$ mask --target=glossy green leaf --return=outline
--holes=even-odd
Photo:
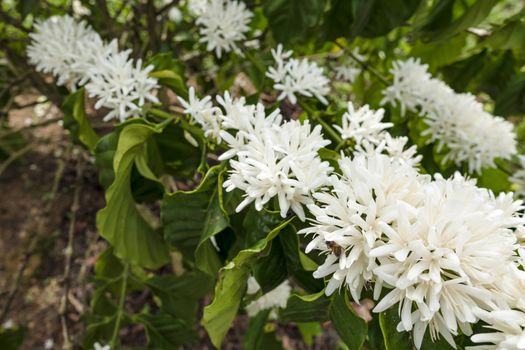
[[[151,72],[150,76],[158,79],[158,83],[169,88],[182,97],[187,99],[188,91],[185,83],[184,72],[184,66],[174,58],[171,53],[161,53],[152,57],[145,65],[152,65],[155,67],[155,71]]]
[[[271,30],[273,35],[278,42],[288,42],[301,37],[306,33],[308,29],[314,27],[319,21],[325,5],[325,0],[269,0],[262,3],[264,14],[268,20],[268,25]]]
[[[244,339],[244,345],[246,349],[254,349],[252,350],[260,349],[262,350],[261,346],[263,342],[264,331],[264,327],[268,319],[271,309],[269,309],[260,311],[256,316],[250,318],[247,331],[246,331]]]
[[[155,315],[143,314],[135,316],[135,321],[144,325],[148,339],[149,348],[158,349],[175,349],[182,345],[190,343],[198,339],[198,334],[193,326],[180,319],[175,318],[167,314],[161,314]]]
[[[367,322],[356,314],[346,297],[344,292],[335,294],[329,308],[330,318],[336,330],[343,342],[347,345],[350,350],[358,350],[362,348],[368,333]]]
[[[477,0],[473,5],[466,9],[462,16],[453,21],[451,24],[431,35],[432,40],[445,40],[453,36],[458,33],[478,24],[486,18],[499,0]]]
[[[289,298],[285,309],[281,310],[279,317],[280,320],[285,323],[290,322],[323,322],[329,319],[328,309],[330,304],[330,299],[324,295],[324,291],[319,291],[321,292],[312,295],[302,296],[294,294]]]
[[[221,343],[236,315],[240,305],[241,299],[245,294],[247,281],[250,274],[252,265],[258,256],[279,233],[284,228],[294,219],[292,218],[282,223],[267,233],[266,236],[251,247],[240,251],[234,259],[221,269],[218,283],[216,284],[214,297],[212,303],[205,307],[202,324],[208,333],[212,342],[216,347],[220,347]]]
[[[388,310],[379,314],[379,322],[382,334],[385,347],[386,350],[413,350],[413,345],[412,347],[413,342],[410,336],[410,332],[398,332],[396,328],[400,321],[399,317],[397,313],[397,308],[392,308]]]
[[[502,27],[493,32],[487,39],[484,43],[487,46],[495,50],[499,50],[520,49],[525,46],[525,23],[520,20],[516,20],[510,22],[506,24]]]
[[[405,23],[414,13],[422,0],[353,0],[352,3],[353,16],[354,20],[351,26],[350,32],[353,37],[357,36],[366,37],[375,37],[385,35],[393,29]]]
[[[62,109],[64,113],[64,128],[70,131],[73,141],[78,142],[82,144],[92,151],[94,150],[99,138],[91,126],[86,114],[85,107],[85,96],[84,89],[82,88],[73,93],[66,98],[63,104]]]
[[[184,254],[186,258],[191,260],[195,259],[198,268],[207,273],[214,276],[222,264],[210,242],[210,238],[222,231],[228,226],[228,219],[221,207],[222,193],[222,182],[220,173],[224,171],[221,165],[210,169],[198,187],[192,191],[179,191],[165,195],[161,205],[161,218],[164,228],[164,238]]]
[[[140,124],[129,124],[121,131],[116,152],[113,161],[113,166],[116,178],[106,192],[106,207],[100,210],[97,215],[97,227],[100,233],[114,248],[114,254],[123,260],[149,268],[157,268],[169,261],[168,249],[163,239],[150,225],[140,213],[133,198],[130,181],[132,168],[137,154],[144,151],[146,141],[153,133],[160,133],[171,120],[158,125]]]

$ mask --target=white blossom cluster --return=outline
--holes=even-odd
[[[325,97],[329,92],[329,79],[325,76],[323,68],[318,66],[315,62],[310,62],[307,58],[299,59],[291,58],[293,52],[289,51],[283,52],[283,47],[280,43],[277,48],[272,50],[272,55],[276,64],[274,67],[269,67],[266,75],[274,81],[273,87],[281,92],[277,99],[282,100],[286,98],[292,103],[296,105],[297,101],[296,93],[308,97],[315,97],[324,104],[329,104]]]
[[[205,3],[192,1],[190,3],[190,12],[194,12],[197,17],[196,23],[200,26],[199,30],[201,37],[200,42],[206,43],[208,51],[215,51],[216,56],[220,58],[223,52],[228,52],[232,51],[240,53],[237,43],[246,38],[246,34],[250,29],[249,24],[254,14],[246,7],[244,2],[233,0],[209,0]]]
[[[248,304],[245,308],[249,316],[252,317],[256,315],[261,311],[265,310],[272,309],[272,317],[276,317],[275,309],[280,308],[285,308],[289,297],[290,297],[292,288],[287,280],[286,280],[280,284],[280,285],[256,299]],[[252,295],[258,292],[261,288],[255,278],[250,276],[247,283],[248,287],[247,294]]]
[[[342,116],[342,120],[341,125],[334,124],[333,127],[340,135],[343,140],[352,140],[355,144],[355,151],[363,153],[385,153],[397,161],[415,165],[423,158],[417,154],[417,147],[413,145],[407,148],[408,137],[392,137],[386,130],[394,125],[388,122],[382,122],[384,114],[384,109],[372,110],[366,105],[356,109],[352,102],[348,102],[347,110]]]
[[[39,71],[52,74],[57,78],[57,85],[65,85],[73,90],[78,86],[85,84],[86,90],[89,96],[96,98],[95,109],[105,108],[110,110],[103,120],[118,119],[122,121],[128,118],[140,115],[141,108],[146,101],[159,102],[153,92],[157,86],[157,80],[148,76],[154,67],[150,66],[143,68],[141,59],[136,61],[129,57],[130,51],[119,51],[116,40],[106,44],[99,35],[88,25],[84,21],[78,22],[69,16],[54,16],[35,24],[36,31],[30,34],[32,40],[27,49],[29,60]]]
[[[277,197],[281,217],[285,217],[291,209],[301,220],[305,220],[304,205],[312,203],[312,193],[328,183],[328,175],[332,169],[327,162],[321,160],[317,151],[331,142],[323,138],[320,125],[312,128],[308,121],[301,123],[295,120],[284,122],[278,109],[267,115],[264,106],[259,103],[255,105],[246,104],[244,98],[234,99],[226,92],[224,97],[218,96],[217,101],[222,108],[214,107],[211,102],[211,97],[197,98],[193,89],[190,88],[189,100],[179,99],[185,110],[193,120],[203,128],[205,135],[219,142],[225,141],[229,149],[219,157],[220,161],[229,159],[231,170],[228,179],[223,183],[228,192],[238,188],[244,192],[244,199],[235,210],[240,211],[254,201],[256,210],[261,210],[272,198]]]
[[[331,190],[315,193],[316,204],[307,205],[314,218],[310,227],[303,229],[300,233],[314,236],[305,251],[317,250],[326,255],[326,260],[314,273],[315,278],[329,278],[326,293],[330,294],[339,288],[348,288],[355,301],[359,302],[363,288],[374,288],[374,299],[380,299],[373,311],[378,312],[394,307],[398,310],[401,321],[397,327],[398,331],[413,331],[416,347],[420,347],[427,328],[432,338],[443,337],[454,346],[454,336],[460,333],[472,335],[471,325],[491,311],[510,310],[523,300],[525,284],[516,285],[515,275],[510,273],[516,270],[516,251],[519,246],[518,237],[525,228],[525,221],[520,212],[523,208],[521,201],[514,201],[512,193],[495,196],[489,190],[478,188],[474,182],[456,174],[451,179],[444,179],[438,174],[432,179],[427,175],[421,175],[409,162],[401,162],[378,152],[358,153],[353,158],[343,157],[339,163],[342,174],[330,176]],[[495,321],[497,330],[505,328]],[[513,323],[515,332],[520,324]],[[480,340],[482,336],[475,336],[473,340]],[[380,293],[386,288],[389,293]],[[516,286],[513,291],[508,285]]]
[[[335,74],[335,78],[339,80],[345,81],[352,84],[361,73],[362,72],[362,68],[358,66],[358,65],[354,59],[350,59],[352,60],[347,60],[334,68]],[[352,51],[352,55],[362,62],[367,58],[359,52],[359,48],[357,48]]]
[[[428,127],[423,134],[430,136],[428,142],[436,142],[439,151],[446,149],[447,153],[442,162],[453,161],[457,166],[465,162],[468,166],[469,172],[481,172],[482,168],[495,167],[494,159],[509,159],[516,151],[516,141],[512,124],[483,110],[483,105],[477,101],[473,95],[466,93],[456,93],[442,81],[432,77],[428,71],[428,66],[420,63],[418,59],[411,58],[406,61],[395,61],[391,71],[394,79],[393,84],[383,91],[384,95],[383,103],[399,104],[402,115],[407,110],[419,113],[423,117]]]

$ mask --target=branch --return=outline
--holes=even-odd
[[[335,44],[343,50],[355,61],[364,69],[368,71],[381,81],[384,85],[389,86],[392,84],[379,72],[374,68],[367,63],[361,60],[350,50],[345,46],[342,45],[336,41],[334,41]]]
[[[42,122],[34,124],[31,124],[17,129],[6,131],[8,132],[2,133],[0,135],[0,139],[17,133],[32,129],[46,126],[57,122],[63,119],[63,117],[56,117],[54,118],[48,119]]]
[[[122,280],[120,293],[119,298],[119,302],[116,314],[116,318],[112,336],[109,344],[111,349],[115,349],[119,336],[119,331],[125,302],[127,285],[129,267],[129,263],[124,263],[124,270],[122,274]]]
[[[8,166],[22,156],[30,151],[34,146],[33,144],[29,144],[24,147],[12,153],[11,154],[1,165],[0,163],[0,176],[2,175],[4,171],[8,168]]]
[[[165,5],[158,10],[157,10],[156,14],[157,16],[162,14],[163,13],[167,11],[177,4],[180,1],[178,0],[172,0],[171,2]]]

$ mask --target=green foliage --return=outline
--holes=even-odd
[[[268,25],[272,32],[278,42],[287,42],[299,38],[304,37],[308,30],[317,24],[324,9],[326,0],[273,0],[262,2],[264,14],[268,20]]]
[[[74,142],[80,143],[87,147],[89,150],[93,151],[97,143],[99,138],[91,126],[87,117],[85,110],[85,94],[84,89],[80,89],[74,93],[73,93],[66,98],[62,107],[64,114],[64,127],[71,132],[71,136]]]
[[[8,329],[0,328],[0,348],[7,350],[18,350],[22,345],[25,337],[25,333],[24,328],[18,327],[16,328],[12,328]]]
[[[140,212],[137,207],[132,195],[130,183],[132,166],[136,163],[146,165],[147,157],[145,141],[154,133],[159,133],[173,120],[168,120],[161,124],[153,125],[142,123],[131,124],[121,132],[113,162],[113,167],[115,174],[115,179],[106,192],[106,207],[100,210],[97,216],[97,227],[104,238],[111,243],[115,250],[115,255],[129,262],[150,268],[156,268],[168,262],[168,249],[160,234],[153,229]],[[154,180],[154,175],[144,166],[142,175]]]
[[[246,285],[252,265],[256,260],[258,256],[280,232],[284,228],[293,220],[293,218],[283,222],[271,230],[266,232],[266,237],[260,240],[251,247],[240,251],[235,258],[222,268],[219,274],[219,279],[215,288],[214,298],[211,304],[205,307],[202,324],[207,331],[214,345],[219,347],[235,316],[240,305],[241,300],[246,290]]]
[[[368,333],[367,325],[364,319],[357,315],[348,300],[344,292],[334,294],[329,310],[330,318],[334,326],[342,340],[348,347],[349,349],[358,350],[362,348]]]

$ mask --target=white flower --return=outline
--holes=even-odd
[[[54,348],[55,344],[53,339],[51,338],[48,339],[47,338],[44,344],[44,349],[49,350]]]
[[[215,51],[216,55],[220,58],[223,52],[228,52],[233,51],[240,53],[237,42],[246,38],[245,34],[249,29],[249,24],[254,14],[247,9],[245,3],[235,0],[209,0],[204,7],[201,13],[199,9],[196,22],[200,27],[201,42],[207,43],[207,51]]]
[[[168,16],[169,20],[175,22],[175,23],[179,23],[183,20],[183,16],[181,11],[179,7],[176,4],[175,6],[171,6],[171,7],[168,12]],[[168,5],[173,1],[171,0],[164,0],[163,3],[164,5]]]
[[[428,66],[421,64],[419,60],[412,58],[406,61],[395,61],[391,71],[394,77],[394,83],[383,92],[384,96],[382,103],[400,104],[402,115],[407,110],[419,113],[424,119],[428,127],[422,134],[430,136],[428,142],[435,142],[439,151],[446,148],[447,153],[443,160],[443,164],[450,160],[458,166],[465,162],[468,166],[469,172],[475,172],[480,173],[483,168],[495,166],[494,160],[498,158],[509,159],[516,153],[516,140],[512,124],[499,117],[495,117],[483,110],[483,105],[477,101],[473,95],[456,93],[447,85],[438,79],[433,78],[427,71]]]
[[[478,321],[479,312],[494,308],[499,294],[493,291],[493,286],[499,276],[508,272],[508,266],[513,260],[516,241],[512,228],[515,224],[511,218],[518,214],[502,209],[507,204],[505,200],[495,198],[488,190],[476,187],[475,182],[466,180],[457,173],[453,178],[446,180],[437,175],[435,181],[424,185],[425,201],[418,206],[414,216],[405,217],[403,211],[396,214],[397,225],[381,224],[384,234],[383,243],[372,250],[369,254],[380,261],[373,274],[393,289],[379,302],[374,311],[381,312],[399,303],[398,309],[401,320],[397,331],[414,330],[415,345],[420,348],[425,331],[429,328],[432,340],[442,335],[451,345],[455,346],[453,336],[458,334],[458,328],[466,335],[472,334],[470,325]]]
[[[333,176],[329,180],[333,188],[331,192],[313,194],[317,204],[308,205],[308,208],[315,218],[311,227],[301,230],[301,234],[314,234],[313,238],[306,248],[307,253],[315,249],[327,254],[326,260],[314,273],[314,277],[319,278],[331,276],[325,291],[328,296],[343,285],[349,289],[355,301],[359,302],[361,292],[366,282],[374,282],[373,270],[377,267],[377,258],[370,256],[370,251],[379,245],[385,226],[393,224],[401,212],[407,217],[415,213],[415,208],[422,199],[421,183],[427,178],[418,174],[416,170],[409,165],[395,161],[388,156],[378,153],[365,154],[357,153],[353,159],[345,157],[338,161],[342,172],[341,177]],[[381,280],[376,285],[375,295],[381,291]]]
[[[96,342],[92,345],[94,346],[94,350],[111,350],[111,349],[110,345],[103,345],[98,342]]]
[[[82,5],[82,2],[79,0],[73,0],[72,3],[72,10],[75,16],[75,17],[79,17],[89,15],[91,14],[91,11],[89,9]]]
[[[520,166],[520,168],[508,179],[512,182],[516,185],[517,185],[517,192],[516,190],[517,195],[522,196],[520,197],[525,197],[525,156],[521,154],[518,158]]]
[[[386,135],[385,130],[393,126],[393,123],[382,123],[381,121],[384,115],[384,109],[380,109],[376,111],[370,109],[368,105],[366,105],[356,110],[352,102],[348,102],[348,111],[343,114],[342,119],[342,125],[332,125],[341,135],[342,139],[353,139],[359,146],[364,140],[377,145]]]
[[[360,73],[361,75],[362,69],[357,64],[354,59],[347,59],[346,62],[336,67],[335,68],[335,78],[341,80],[346,81],[352,84],[355,80]],[[355,48],[353,51],[353,55],[357,58],[362,62],[365,60],[365,56],[359,53],[359,48]]]
[[[136,61],[130,58],[130,50],[117,52],[116,50],[108,50],[105,58],[98,60],[96,65],[92,67],[88,71],[89,81],[85,88],[89,95],[98,99],[95,105],[96,110],[102,107],[109,109],[111,111],[105,116],[104,120],[119,119],[121,122],[128,118],[139,116],[142,107],[147,100],[154,103],[159,101],[152,92],[157,86],[157,79],[149,77],[149,73],[155,68],[151,65],[143,68],[141,59]],[[116,40],[107,46],[116,46]]]
[[[311,62],[305,58],[301,59],[302,60],[291,58],[292,51],[283,52],[283,48],[280,43],[276,49],[272,49],[272,54],[276,63],[276,67],[269,67],[266,76],[270,77],[274,82],[274,89],[282,91],[278,97],[279,101],[288,98],[291,103],[295,104],[297,101],[296,93],[308,97],[315,97],[324,104],[328,103],[325,97],[329,92],[329,80],[324,74],[323,68],[319,67],[315,62]]]
[[[525,350],[525,312],[516,310],[496,310],[484,315],[484,319],[489,325],[485,327],[496,331],[495,332],[474,334],[471,338],[474,343],[489,343],[493,345],[483,345],[468,347],[469,350]]]
[[[287,280],[286,280],[278,286],[247,305],[245,309],[250,317],[257,315],[261,311],[269,309],[282,308],[286,308],[287,301],[290,296],[292,288]],[[260,287],[254,277],[250,277],[248,281],[248,294],[253,294],[257,292],[260,288]]]
[[[271,198],[277,196],[280,209],[281,216],[286,217],[288,210],[293,210],[301,220],[305,219],[303,205],[312,202],[311,193],[327,183],[328,174],[331,170],[327,162],[322,162],[316,152],[331,142],[322,138],[320,125],[312,129],[308,121],[302,124],[298,121],[291,121],[280,125],[272,125],[261,129],[259,133],[245,134],[244,139],[245,144],[236,153],[236,159],[230,159],[231,170],[228,180],[224,182],[227,192],[237,188],[242,190],[245,194],[245,198],[237,208],[238,212],[250,203],[255,201],[255,208],[260,211]]]
[[[214,139],[219,143],[221,142],[221,138],[220,133],[221,129],[220,110],[212,105],[211,98],[210,96],[205,96],[204,98],[200,99],[196,97],[194,88],[190,87],[189,89],[188,102],[179,96],[179,101],[184,108],[185,113],[189,114],[193,123],[198,123],[203,130],[205,136]]]
[[[397,137],[392,137],[389,133],[385,132],[382,136],[383,140],[377,145],[366,143],[365,142],[361,148],[357,147],[357,151],[362,152],[373,152],[384,153],[388,155],[394,160],[402,163],[406,163],[412,166],[416,166],[421,160],[422,156],[417,154],[417,148],[415,144],[407,148],[406,146],[409,140],[407,136]]]
[[[103,46],[102,38],[88,25],[84,21],[78,22],[71,17],[67,15],[64,16],[54,16],[42,21],[37,21],[35,25],[35,32],[30,33],[31,43],[27,48],[27,53],[30,63],[36,66],[37,70],[44,73],[49,73],[57,77],[57,85],[66,85],[73,90],[76,84],[85,78],[85,72],[84,68],[86,64],[93,65],[93,55],[90,48],[99,46]]]
[[[195,17],[199,16],[206,11],[207,5],[208,7],[208,1],[210,0],[186,0],[186,5],[190,14],[191,15]]]

